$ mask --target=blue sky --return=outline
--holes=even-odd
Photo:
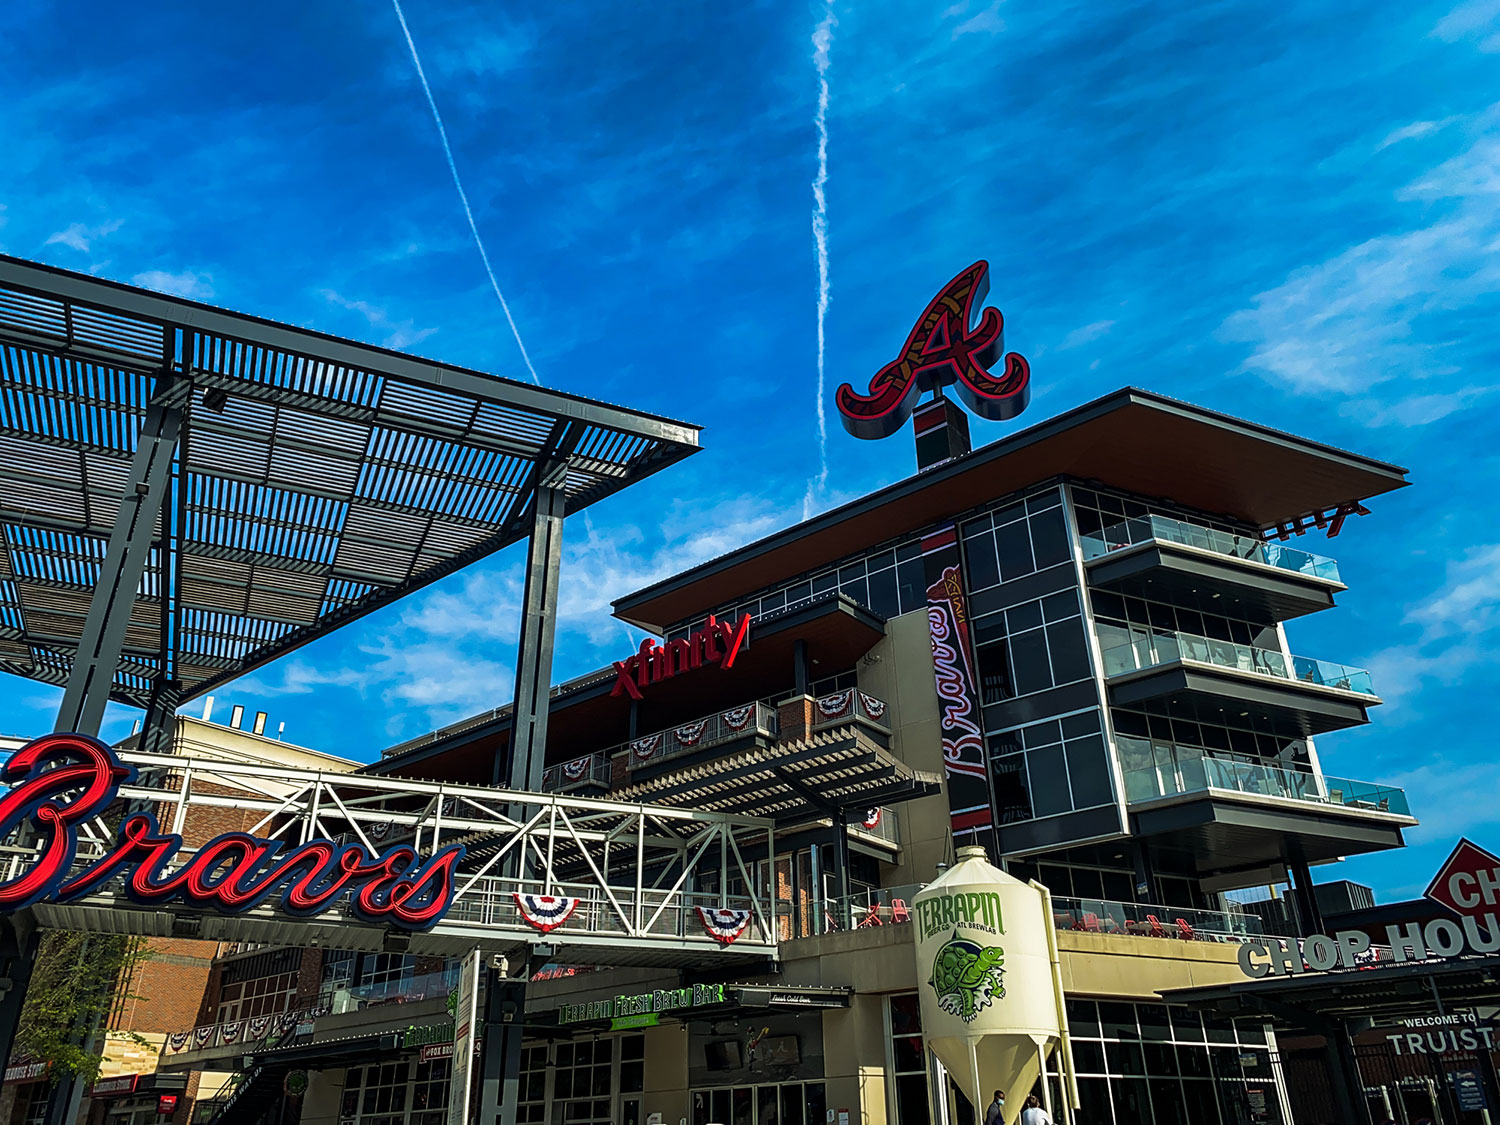
[[[1414,482],[1329,544],[1351,586],[1339,609],[1290,626],[1294,651],[1370,667],[1387,702],[1370,727],[1320,740],[1328,772],[1405,784],[1424,822],[1405,853],[1346,867],[1388,895],[1417,893],[1458,832],[1500,846],[1500,776],[1482,707],[1500,692],[1500,531],[1496,530],[1500,185],[1500,0],[1390,6],[1381,14],[1320,2],[1072,5],[1024,0],[835,4],[827,58],[827,394],[886,362],[935,288],[977,256],[992,261],[991,301],[1005,311],[1009,346],[1032,359],[1035,392],[1027,423],[1133,383],[1408,466]],[[908,473],[909,442],[856,443],[829,417],[826,482],[820,480],[816,382],[817,275],[812,232],[818,86],[813,40],[824,4],[410,3],[405,11],[491,261],[539,375],[549,385],[703,423],[705,454],[569,524],[558,678],[594,667],[632,647],[628,630],[606,616],[609,598]],[[528,376],[476,250],[394,10],[389,4],[117,5],[7,4],[0,51],[0,250],[518,377]],[[286,722],[288,738],[351,758],[509,699],[520,560],[512,552],[280,661],[219,696]],[[24,734],[49,728],[58,693],[30,682],[4,681],[5,728]],[[994,440],[1006,427],[975,421],[976,441]],[[131,714],[120,708],[106,733],[127,731]]]

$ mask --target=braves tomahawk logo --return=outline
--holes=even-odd
[[[899,356],[875,373],[867,394],[859,394],[847,383],[837,388],[836,401],[844,427],[856,438],[881,439],[897,431],[909,417],[921,393],[954,385],[959,398],[975,413],[990,420],[1007,420],[1020,414],[1029,403],[1030,371],[1027,359],[1016,353],[1004,354],[1003,317],[999,309],[982,307],[988,291],[988,262],[980,260],[961,272],[938,292],[912,330]],[[1004,369],[998,377],[990,370],[1004,355]],[[973,323],[976,304],[983,310],[977,324]]]

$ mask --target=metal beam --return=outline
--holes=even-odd
[[[124,645],[126,631],[169,486],[172,464],[183,416],[180,397],[159,394],[147,410],[100,575],[93,594],[55,728],[97,736]],[[162,386],[169,384],[171,373],[163,373]]]
[[[552,476],[538,483],[528,550],[517,657],[512,731],[508,746],[510,760],[507,778],[501,776],[501,758],[494,763],[494,783],[517,790],[538,791],[542,784],[556,620],[557,591],[566,500],[561,487],[565,461]]]
[[[478,1120],[483,1125],[515,1125],[519,1100],[519,1084],[527,981],[505,978],[492,968],[489,972],[484,1029],[481,1041],[480,1086],[480,1110]]]

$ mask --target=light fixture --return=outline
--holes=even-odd
[[[217,413],[222,413],[227,404],[228,398],[227,394],[222,388],[212,387],[205,391],[203,397],[203,405],[207,410]]]

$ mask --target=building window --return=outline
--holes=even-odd
[[[447,1116],[447,1102],[452,1064],[446,1058],[425,1062],[403,1059],[392,1062],[347,1069],[338,1125],[443,1125]]]
[[[524,1047],[522,1058],[522,1073],[519,1081],[517,1121],[518,1125],[539,1125],[546,1121],[546,1081],[549,1063],[547,1044]]]
[[[223,984],[220,991],[219,1022],[228,1023],[242,1019],[279,1014],[290,1010],[297,995],[299,976],[298,972],[287,972]]]
[[[824,1125],[827,1111],[824,1082],[793,1082],[766,1085],[693,1089],[691,1093],[691,1125]]]
[[[18,1125],[44,1125],[52,1085],[47,1081],[23,1084],[18,1087],[12,1111],[12,1120]]]
[[[890,1057],[892,1081],[892,1109],[894,1125],[930,1125],[930,1103],[927,1080],[927,1065],[922,1030],[918,995],[914,992],[888,996],[890,1027]]]
[[[1065,591],[980,617],[974,622],[974,638],[984,705],[989,705],[1091,677],[1092,671],[1078,597],[1075,591]]]
[[[1077,1117],[1094,1125],[1135,1125],[1149,1121],[1184,1121],[1199,1125],[1218,1125],[1252,1119],[1239,1113],[1242,1106],[1256,1106],[1255,1121],[1281,1125],[1280,1102],[1265,1029],[1257,1025],[1240,1025],[1212,1014],[1205,1016],[1181,1007],[1069,998],[1067,1007],[1082,1106]]]
[[[1067,561],[1072,557],[1058,488],[1051,488],[1020,502],[1013,502],[963,524],[961,531],[964,547],[965,573],[970,593],[1032,574]]]
[[[615,1040],[599,1039],[557,1044],[553,1074],[553,1122],[562,1125],[610,1125],[613,1094],[613,1059]]]
[[[1112,774],[1101,728],[1100,710],[1091,710],[990,735],[989,740],[999,822],[1008,823],[1110,804],[1113,800]]]

